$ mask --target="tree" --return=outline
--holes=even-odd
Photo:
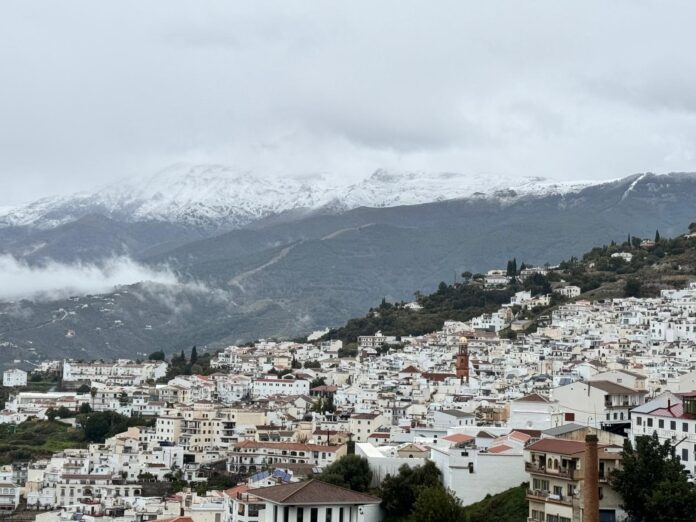
[[[444,521],[453,522],[464,522],[464,513],[460,504],[459,500],[447,492],[442,485],[438,485],[428,487],[422,490],[415,501],[410,518],[413,522],[440,522]]]
[[[624,297],[640,297],[642,288],[642,283],[638,279],[632,278],[627,280],[624,286]]]
[[[317,377],[313,379],[310,383],[310,389],[316,388],[316,387],[320,386],[324,386],[326,383],[325,377],[321,376],[322,377]]]
[[[83,384],[77,389],[77,393],[79,394],[83,394],[90,393],[91,388],[87,384]]]
[[[677,456],[674,448],[668,440],[661,444],[655,431],[651,436],[641,436],[636,438],[635,449],[628,438],[625,442],[622,454],[622,468],[613,472],[610,478],[611,485],[623,498],[623,507],[633,522],[664,522],[682,520],[693,520],[693,515],[696,510],[696,486],[688,481],[687,473]]]
[[[75,414],[65,406],[61,406],[57,411],[56,414],[58,418],[63,418],[63,419],[72,417]]]
[[[550,294],[552,290],[550,283],[547,277],[540,273],[535,273],[528,277],[524,281],[523,288],[531,292],[532,296]]]
[[[92,412],[92,409],[89,404],[85,402],[80,405],[79,412],[81,414],[88,414]]]
[[[316,369],[321,368],[321,363],[318,361],[306,361],[304,364],[304,368],[311,369]]]
[[[197,347],[194,345],[192,348],[191,353],[190,364],[193,365],[198,361]]]
[[[56,411],[53,407],[49,407],[46,412],[46,417],[47,417],[49,421],[54,421],[57,416],[57,412]]]
[[[164,351],[159,350],[161,351],[156,351],[151,353],[148,357],[149,360],[154,361],[164,361],[165,359],[165,355]]]
[[[337,461],[326,467],[319,477],[320,480],[336,485],[348,488],[355,491],[364,492],[368,490],[372,477],[372,472],[366,458],[353,454],[342,456],[338,461]]]
[[[517,275],[517,265],[516,258],[512,258],[514,259],[508,261],[507,264],[507,268],[506,272],[507,276],[514,277]]]
[[[397,475],[387,475],[383,481],[381,487],[382,507],[389,517],[404,518],[409,516],[420,493],[426,488],[434,486],[441,486],[439,469],[429,460],[422,466],[411,468],[406,465],[401,466]]]
[[[660,239],[660,235],[659,230],[656,230],[655,235],[654,243],[659,243],[661,238]]]
[[[94,386],[90,389],[90,393],[92,401],[92,410],[94,410],[94,400],[97,394],[97,390]]]

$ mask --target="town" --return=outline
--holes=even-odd
[[[418,335],[359,335],[353,349],[325,332],[316,332],[302,342],[263,340],[199,355],[197,348],[169,357],[155,351],[145,360],[88,361],[48,360],[27,371],[16,366],[3,372],[3,389],[7,391],[0,422],[14,433],[33,422],[61,426],[60,449],[45,454],[10,451],[3,462],[0,508],[10,512],[20,508],[36,512],[36,520],[61,520],[75,516],[140,521],[185,517],[196,522],[314,521],[370,521],[412,514],[418,506],[387,503],[388,485],[411,470],[431,470],[456,506],[468,506],[522,486],[528,521],[581,521],[586,510],[596,510],[602,521],[625,520],[624,500],[608,477],[622,467],[623,443],[647,434],[670,444],[688,476],[696,476],[696,283],[687,279],[682,289],[663,289],[655,297],[624,297],[590,301],[581,297],[581,288],[561,280],[544,288],[558,267],[516,267],[516,260],[505,269],[463,276],[485,292],[528,281],[530,290],[518,289],[498,309],[464,321],[446,320],[440,330]],[[422,313],[423,306],[417,301],[398,305],[412,315]],[[609,257],[621,263],[631,262],[630,252],[614,252]],[[362,484],[351,483],[360,473],[350,466],[363,466]],[[642,241],[633,248],[654,249],[656,243]]]

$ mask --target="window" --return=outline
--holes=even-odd
[[[684,461],[688,461],[688,449],[684,448],[682,450],[681,456],[681,460]]]
[[[672,430],[676,430],[676,421],[670,421],[670,429]]]
[[[640,417],[636,417],[636,423],[639,427],[640,426],[642,425],[642,418]]]
[[[688,433],[688,423],[684,422],[683,424],[682,422],[682,431],[686,433]]]
[[[332,522],[332,518],[333,512],[332,508],[328,507],[330,508],[326,508],[326,512],[325,519],[326,522]]]
[[[660,428],[664,428],[664,421],[663,419],[659,419],[658,422],[658,427]]]
[[[318,508],[311,508],[310,513],[310,522],[318,522]]]
[[[296,512],[296,521],[299,522],[304,522],[304,508],[302,507],[297,507]]]
[[[653,425],[653,419],[651,418],[647,418],[647,425],[648,427],[652,427]]]
[[[344,522],[344,508],[342,507],[338,508],[337,508],[339,513],[338,520],[338,522]]]

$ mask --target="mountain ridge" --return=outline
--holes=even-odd
[[[370,176],[356,182],[334,182],[321,175],[311,175],[299,177],[264,177],[218,165],[177,165],[163,170],[144,180],[128,180],[112,184],[95,192],[45,198],[4,211],[0,216],[0,226],[33,226],[46,229],[54,228],[89,214],[102,214],[118,221],[163,221],[183,225],[216,229],[233,229],[243,227],[258,220],[285,212],[303,210],[329,212],[341,212],[362,206],[376,208],[410,205],[470,197],[517,197],[522,194],[541,195],[576,190],[581,184],[560,183],[537,177],[517,179],[443,172],[395,172],[379,169]]]

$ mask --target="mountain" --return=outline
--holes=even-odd
[[[331,182],[321,175],[291,176],[255,176],[251,173],[215,165],[176,165],[145,179],[127,180],[111,185],[93,193],[47,198],[15,208],[0,210],[0,227],[32,226],[43,229],[49,229],[72,222],[85,216],[98,214],[120,222],[165,222],[189,227],[217,230],[240,228],[260,219],[290,211],[309,211],[338,212],[364,206],[376,208],[418,204],[472,196],[498,195],[507,198],[521,194],[573,190],[573,186],[552,183],[542,178],[509,179],[448,173],[398,173],[379,170],[357,183],[343,183]]]
[[[130,246],[142,263],[158,266],[166,263],[177,275],[181,284],[168,286],[143,283],[121,288],[107,295],[83,296],[46,302],[25,301],[0,305],[0,359],[6,361],[20,354],[33,353],[32,357],[87,355],[130,356],[159,349],[172,351],[196,345],[214,347],[261,337],[289,337],[305,334],[315,329],[344,323],[382,300],[411,300],[415,291],[430,292],[442,281],[450,282],[465,269],[474,272],[502,266],[513,257],[528,263],[554,263],[581,253],[598,244],[625,240],[627,236],[653,237],[657,228],[664,238],[685,232],[685,225],[695,220],[696,174],[642,175],[568,191],[480,195],[414,205],[371,208],[363,206],[343,211],[289,212],[261,218],[242,228],[182,240],[178,230],[169,244],[141,234],[140,243]],[[143,223],[163,225],[157,221],[124,223],[108,217],[108,226],[125,233],[131,225],[139,232]],[[64,228],[56,227],[43,233],[61,232],[60,244],[78,241],[77,234],[68,235]]]

